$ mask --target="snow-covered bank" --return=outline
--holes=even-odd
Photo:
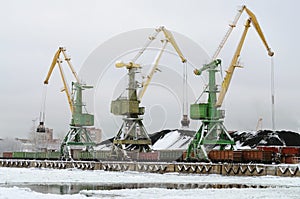
[[[65,170],[22,168],[0,168],[0,198],[39,198],[43,199],[48,198],[85,198],[88,196],[94,198],[138,198],[166,198],[199,198],[199,196],[206,198],[220,198],[221,196],[229,198],[257,198],[261,197],[266,198],[298,198],[300,191],[300,183],[299,178],[266,176],[260,177],[247,177],[211,175],[193,175],[173,173],[165,174],[142,173],[134,172],[120,172],[94,171],[85,171],[74,169]],[[44,194],[35,192],[27,188],[20,188],[29,185],[40,185],[59,184],[63,185],[82,184],[99,185],[104,184],[127,183],[182,183],[225,184],[237,184],[260,185],[271,186],[271,188],[223,189],[163,189],[161,188],[108,190],[79,190],[77,194],[69,195]]]
[[[90,170],[68,169],[64,170],[52,169],[20,168],[6,168],[2,167],[0,170],[0,186],[3,185],[32,184],[55,184],[78,183],[108,184],[119,183],[172,183],[176,182],[185,183],[237,183],[255,184],[273,186],[295,186],[300,187],[300,183],[299,178],[293,177],[283,177],[269,176],[255,177],[247,176],[249,177],[231,176],[209,175],[181,174],[175,173],[158,174],[154,173],[126,172],[111,172],[100,170]]]
[[[83,190],[79,194],[67,195],[47,194],[43,194],[31,191],[30,189],[19,188],[15,187],[11,188],[4,188],[0,187],[0,198],[10,199],[21,198],[28,199],[26,198],[43,199],[81,199],[85,198],[94,199],[100,199],[98,198],[109,199],[113,198],[116,199],[150,199],[148,198],[165,199],[200,198],[211,199],[222,198],[239,199],[243,198],[244,199],[263,198],[268,199],[278,198],[287,199],[285,198],[294,199],[299,199],[300,189],[298,188],[292,188],[286,189],[282,188],[266,189],[201,189],[179,190],[161,189],[157,188],[145,189],[134,189],[130,190],[126,189],[120,190],[112,190],[90,191]]]
[[[281,189],[282,188],[270,189],[198,189],[182,190],[178,190],[162,189],[154,188],[152,189],[126,190],[105,191],[87,192],[94,196],[98,196],[102,198],[111,198],[130,199],[143,198],[147,199],[151,198],[160,199],[191,199],[195,198],[212,199],[217,199],[221,198],[226,199],[228,198],[233,199],[251,199],[255,198],[274,199],[274,198],[281,199],[287,199],[285,198],[294,199],[298,199],[300,191],[299,188]]]
[[[15,199],[19,198],[26,199],[66,199],[80,199],[85,198],[87,197],[81,194],[67,195],[50,194],[46,194],[35,192],[27,188],[9,187],[10,188],[0,187],[0,198],[3,199]]]

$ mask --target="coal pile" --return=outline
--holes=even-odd
[[[231,137],[233,138],[236,143],[237,149],[248,148],[254,148],[258,146],[300,146],[300,134],[296,132],[281,130],[283,131],[276,131],[274,132],[270,130],[263,130],[259,131],[237,131],[230,133]],[[172,146],[175,145],[177,148],[186,149],[188,144],[184,142],[190,142],[194,136],[196,132],[191,130],[167,129],[149,135],[153,145],[158,142],[162,142],[166,143],[165,149],[168,149],[168,146]],[[100,149],[104,149],[109,150],[112,144],[114,137],[104,141],[98,145]],[[176,135],[180,134],[176,141],[174,138],[174,143],[170,143],[170,135],[175,133],[176,131]],[[181,145],[177,144],[181,142]]]
[[[175,148],[185,149],[191,140],[191,138],[193,138],[196,132],[191,130],[176,129],[170,130],[172,129],[166,129],[161,131],[150,134],[149,135],[153,145],[159,141],[167,144],[168,142],[169,146],[178,146]],[[111,148],[114,137],[112,137],[99,143],[96,148],[99,150],[108,150]],[[171,140],[172,143],[171,144],[169,139],[172,137],[171,135],[179,134],[178,138],[175,140]],[[168,149],[167,145],[165,149]],[[179,144],[180,146],[177,145]]]
[[[300,146],[300,134],[295,132],[289,131],[276,131],[274,132],[270,130],[263,130],[256,132],[238,131],[231,133],[232,138],[234,139],[236,143],[242,147],[244,147],[248,146],[252,148],[254,148],[257,146]]]

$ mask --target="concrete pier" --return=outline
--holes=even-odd
[[[102,161],[98,162],[94,161],[63,161],[41,160],[10,159],[0,159],[0,167],[34,168],[42,168],[65,169],[70,169],[72,168],[86,170],[94,170],[117,171],[136,171],[140,172],[163,173],[175,172],[179,173],[202,174],[217,174],[229,176],[263,176],[267,175],[274,176],[300,177],[300,165],[296,164],[280,164],[276,165],[270,164],[242,164],[234,163],[230,164],[226,163],[199,163],[157,162],[136,162],[114,161]]]

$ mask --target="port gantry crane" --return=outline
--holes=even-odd
[[[55,54],[46,78],[43,84],[47,85],[48,83],[54,68],[57,65],[59,68],[60,73],[63,84],[63,90],[66,94],[69,106],[72,116],[70,125],[70,129],[63,140],[60,148],[61,158],[72,158],[71,151],[71,147],[76,146],[82,147],[86,147],[87,150],[91,150],[95,144],[92,140],[88,131],[87,126],[94,126],[94,115],[83,112],[83,107],[85,106],[82,101],[82,91],[86,89],[90,89],[94,87],[88,86],[80,82],[78,77],[70,61],[70,58],[66,54],[66,50],[64,47],[60,47]],[[72,87],[71,92],[67,85],[66,79],[63,72],[62,63],[63,62],[60,57],[61,52],[63,54],[64,58],[68,65],[72,73],[76,80],[76,81],[72,82]]]
[[[199,103],[191,104],[190,111],[190,118],[196,120],[201,120],[202,124],[189,145],[186,158],[188,160],[194,159],[199,160],[209,160],[206,149],[211,149],[218,145],[221,151],[228,145],[230,145],[232,150],[235,143],[227,131],[223,123],[223,120],[225,116],[225,111],[218,108],[221,107],[227,91],[229,87],[234,70],[237,67],[241,67],[238,65],[238,61],[250,24],[252,23],[266,48],[269,56],[273,56],[274,54],[268,45],[255,15],[244,5],[235,18],[234,22],[230,27],[213,57],[213,59],[210,63],[203,66],[202,68],[194,70],[195,75],[201,75],[202,72],[207,71],[209,75],[209,82],[203,93],[208,92],[208,99],[207,103]],[[244,10],[246,11],[249,17],[246,22],[245,27],[240,40],[229,67],[223,80],[220,93],[216,84],[216,74],[219,70],[218,68],[221,64],[221,59],[216,59],[221,50]],[[217,98],[218,91],[219,93]]]
[[[115,137],[113,141],[113,151],[117,152],[121,149],[129,150],[148,151],[151,149],[152,142],[142,122],[142,118],[139,116],[144,114],[145,108],[139,105],[141,101],[143,96],[149,85],[154,74],[158,69],[159,62],[162,55],[168,43],[171,43],[174,48],[179,56],[182,62],[185,64],[186,60],[179,48],[172,34],[165,27],[161,26],[149,37],[149,39],[144,46],[138,53],[129,63],[117,62],[115,67],[120,68],[125,67],[128,71],[128,77],[129,81],[127,90],[128,90],[127,96],[125,97],[120,96],[115,100],[111,102],[111,112],[115,115],[119,115],[123,116],[123,123],[120,129]],[[135,63],[137,60],[144,52],[160,32],[164,32],[165,40],[162,40],[163,45],[155,60],[154,64],[150,72],[147,76],[146,80],[142,84],[142,88],[138,94],[137,93],[138,86],[136,81],[135,74],[137,73],[137,69],[141,68],[140,64]]]

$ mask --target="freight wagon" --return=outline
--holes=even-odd
[[[60,159],[60,153],[58,152],[3,152],[2,158],[5,159],[31,159],[44,160],[48,159],[49,160],[56,160]]]
[[[268,151],[254,150],[243,150],[242,152],[243,162],[264,163],[272,163],[272,151]]]
[[[160,155],[159,158],[160,161],[168,162],[179,161],[183,161],[183,155],[185,151],[186,150],[159,150]]]
[[[208,155],[209,159],[213,162],[247,163],[293,163],[299,163],[300,151],[299,147],[268,146],[259,146],[254,150],[239,150],[235,151],[229,150],[213,150],[209,151]],[[79,150],[72,150],[72,156],[74,160],[101,161],[119,160],[132,161],[171,162],[177,161],[178,162],[185,161],[186,154],[186,150],[158,150],[150,152],[144,152],[126,151],[123,156],[118,158],[111,155],[111,151],[107,150],[93,151],[91,152]],[[60,160],[60,152],[1,152],[1,158],[8,159],[26,159],[49,160]]]
[[[209,159],[213,162],[242,162],[242,151],[223,150],[213,150],[208,153],[208,155]]]
[[[267,151],[271,151],[272,153],[272,162],[279,163],[289,163],[287,164],[295,163],[299,163],[300,152],[300,148],[296,146],[295,147],[291,146],[258,146],[257,148],[258,150]]]
[[[213,150],[208,153],[208,155],[209,159],[213,162],[220,162],[239,163],[252,163],[250,162],[257,163],[272,163],[272,152],[270,151],[250,150],[237,150],[239,151],[225,150],[222,151],[218,150]]]

